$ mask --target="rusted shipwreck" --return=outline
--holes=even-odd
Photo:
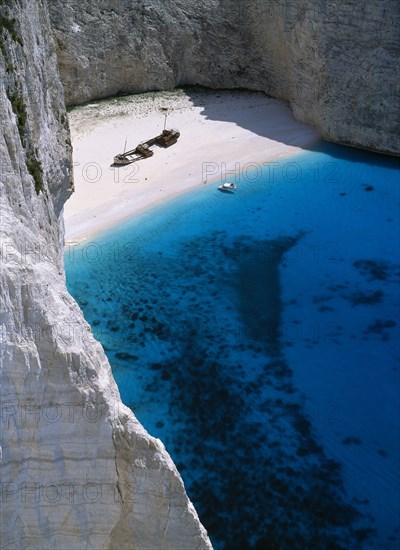
[[[171,130],[164,129],[161,134],[137,145],[135,149],[119,154],[114,157],[114,165],[126,165],[139,160],[151,157],[155,153],[150,147],[157,145],[166,148],[176,143],[180,135],[179,130],[169,129]]]

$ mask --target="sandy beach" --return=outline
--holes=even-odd
[[[200,185],[216,185],[217,181],[231,180],[235,176],[237,183],[250,170],[258,165],[296,153],[319,139],[317,132],[312,128],[296,121],[287,105],[257,92],[223,91],[174,90],[170,92],[147,93],[95,102],[71,110],[69,114],[73,150],[75,193],[67,202],[64,209],[66,244],[78,243],[108,229],[143,209]],[[168,149],[155,146],[153,157],[118,168],[112,166],[114,156],[124,151],[125,141],[127,150],[162,132],[165,121],[163,108],[167,108],[166,128],[177,128],[181,135],[177,143]]]

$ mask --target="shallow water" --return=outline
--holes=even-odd
[[[323,143],[311,151],[257,167],[243,167],[237,178],[238,190],[232,194],[218,192],[215,183],[147,211],[86,245],[66,249],[65,259],[68,286],[105,349],[124,402],[129,405],[149,432],[163,441],[183,476],[187,490],[216,548],[397,548],[400,534],[397,521],[399,509],[399,360],[398,312],[399,247],[398,240],[399,171],[395,160]]]

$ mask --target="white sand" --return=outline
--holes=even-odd
[[[69,114],[73,148],[75,192],[67,202],[64,211],[67,244],[80,242],[106,230],[144,208],[205,183],[216,188],[216,181],[233,180],[227,171],[236,169],[238,180],[254,165],[295,153],[317,140],[319,136],[314,129],[295,121],[289,107],[260,93],[246,92],[189,92],[177,90],[172,92],[148,93],[94,103],[74,109]],[[112,168],[113,156],[122,151],[127,137],[127,150],[160,133],[164,125],[164,115],[160,107],[168,107],[167,128],[176,128],[182,133],[177,143],[166,150],[155,146],[153,156],[124,167]]]

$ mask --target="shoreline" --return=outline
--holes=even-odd
[[[69,114],[73,152],[75,192],[64,207],[65,245],[79,244],[120,224],[136,214],[198,187],[239,177],[246,171],[258,165],[288,157],[303,150],[320,139],[316,130],[295,120],[289,106],[280,101],[269,98],[260,92],[212,91],[189,93],[181,89],[171,92],[161,92],[133,95],[95,102],[73,109]],[[127,150],[161,132],[164,125],[163,107],[168,108],[167,128],[176,128],[182,133],[177,143],[167,149],[154,147],[154,156],[120,168],[110,167],[114,155],[122,151],[127,138]]]

